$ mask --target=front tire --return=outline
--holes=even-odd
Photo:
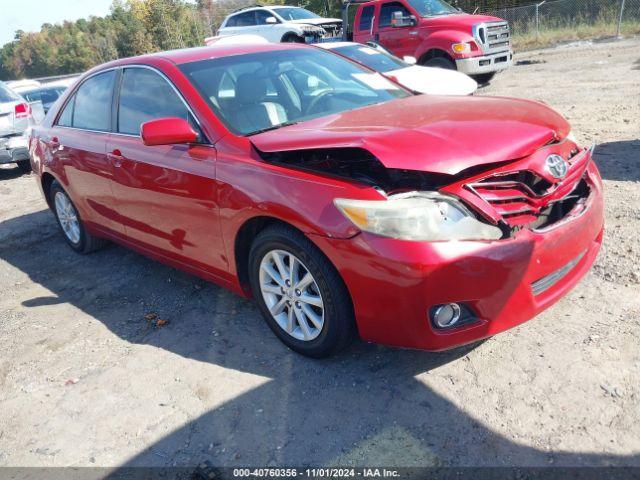
[[[449,59],[445,57],[434,57],[424,62],[424,66],[429,67],[439,68],[451,70],[457,70],[455,63]]]
[[[276,225],[263,230],[254,240],[249,256],[249,276],[253,295],[269,327],[283,343],[296,352],[314,358],[328,357],[343,349],[351,343],[356,331],[351,300],[344,282],[334,267],[319,249],[299,231],[283,225]]]
[[[287,33],[282,37],[281,42],[284,43],[305,43],[305,39],[293,33]]]
[[[50,197],[55,217],[67,243],[73,250],[79,253],[88,253],[100,249],[106,244],[105,240],[94,236],[87,232],[85,227],[75,206],[68,195],[59,182],[53,181],[50,188]]]

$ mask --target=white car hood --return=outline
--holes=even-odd
[[[473,93],[477,90],[478,86],[477,82],[465,74],[452,70],[414,65],[413,66],[391,71],[385,72],[384,75],[395,78],[401,84],[409,89],[419,93],[438,95],[469,95]]]
[[[314,18],[310,19],[292,20],[287,20],[286,23],[301,24],[316,25],[320,25],[328,23],[339,23],[343,22],[339,19],[331,18]]]

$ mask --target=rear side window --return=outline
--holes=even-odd
[[[402,12],[402,16],[408,16],[411,14],[407,8],[403,4],[399,2],[387,2],[382,5],[380,11],[379,27],[390,27],[393,13],[398,11]]]
[[[66,105],[63,111],[58,120],[57,124],[61,126],[68,127],[72,127],[73,111],[75,100],[75,94],[74,97],[69,100]]]
[[[118,113],[118,132],[128,134],[139,135],[142,123],[155,119],[170,117],[179,117],[191,122],[189,111],[181,99],[165,79],[152,70],[141,68],[129,68],[124,70],[120,94]]]
[[[238,27],[251,26],[256,25],[255,16],[255,11],[249,11],[247,12],[241,13],[235,16],[235,20],[236,22],[234,26]]]
[[[90,78],[81,85],[75,95],[72,119],[72,126],[78,128],[101,131],[110,131],[110,125],[112,98],[115,75],[114,71],[103,72]],[[65,115],[66,111],[62,114]]]
[[[374,6],[368,6],[363,8],[360,18],[358,26],[358,31],[370,31],[372,27],[372,24],[374,12]]]

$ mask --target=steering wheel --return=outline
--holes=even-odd
[[[307,107],[305,111],[305,115],[316,113],[314,109],[318,106],[321,100],[326,100],[327,95],[333,95],[333,91],[331,90],[325,90],[313,98]]]

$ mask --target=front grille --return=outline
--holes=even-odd
[[[577,257],[559,269],[548,275],[536,281],[531,284],[532,291],[535,296],[539,295],[553,286],[567,275],[582,259],[587,251],[583,252]]]
[[[325,31],[325,35],[328,37],[334,37],[338,36],[338,35],[341,25],[340,23],[335,23],[333,24],[322,24],[321,26]]]
[[[485,54],[490,54],[502,52],[508,50],[510,47],[510,28],[508,22],[504,21],[502,22],[495,22],[482,24],[476,27],[476,37],[482,46]]]
[[[529,171],[523,171],[502,175],[494,175],[475,183],[466,186],[470,189],[493,207],[507,223],[513,226],[520,226],[534,222],[540,212],[537,200],[543,196],[551,186],[548,182]]]

